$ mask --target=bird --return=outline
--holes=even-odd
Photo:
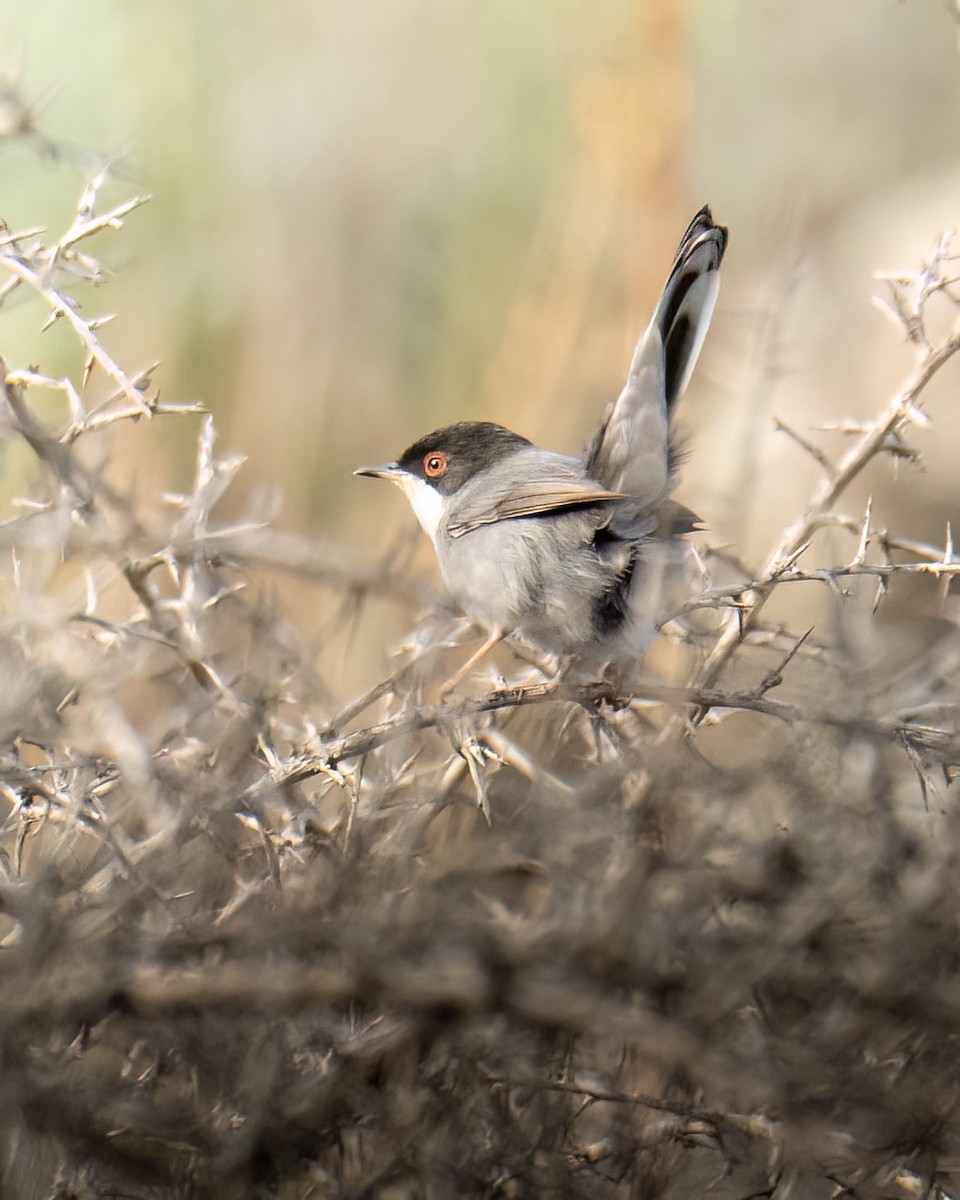
[[[697,362],[714,312],[728,235],[706,205],[698,211],[683,234],[653,316],[637,343],[622,392],[608,407],[591,441],[578,457],[539,448],[523,436],[490,421],[460,421],[419,437],[393,463],[357,468],[355,475],[385,479],[401,488],[434,547],[446,588],[465,613],[487,630],[487,640],[448,684],[448,691],[498,642],[510,634],[588,672],[636,666],[653,638],[665,595],[687,551],[681,537],[699,527],[699,517],[670,498],[681,456],[672,429],[672,417]]]

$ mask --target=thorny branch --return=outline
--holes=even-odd
[[[318,751],[275,764],[269,779],[260,780],[251,790],[251,795],[262,792],[265,786],[284,787],[322,773],[348,760],[359,758],[395,740],[421,730],[449,731],[465,719],[496,711],[546,703],[572,703],[586,708],[605,704],[615,709],[627,708],[634,701],[710,709],[759,713],[786,722],[801,722],[832,727],[851,733],[865,733],[884,741],[916,745],[947,762],[960,762],[960,730],[920,725],[912,721],[885,720],[826,710],[818,711],[748,693],[725,692],[718,690],[648,685],[634,692],[622,692],[602,683],[565,686],[552,682],[505,688],[477,698],[448,705],[429,706],[424,704],[368,727],[324,742]]]
[[[960,818],[940,789],[960,763],[960,710],[950,646],[913,690],[867,697],[851,649],[764,623],[764,607],[780,585],[929,576],[946,597],[960,569],[949,526],[939,547],[837,511],[849,483],[882,454],[906,455],[927,384],[960,348],[960,333],[932,346],[923,316],[930,296],[953,297],[949,242],[914,277],[891,280],[893,311],[922,357],[912,377],[838,461],[780,422],[824,477],[760,570],[691,598],[677,616],[715,608],[725,615],[720,633],[682,630],[703,665],[688,685],[549,678],[530,657],[479,696],[431,704],[451,632],[430,586],[331,546],[214,515],[242,460],[217,453],[214,425],[199,404],[160,404],[150,391],[157,364],[127,372],[100,342],[104,319],[84,316],[71,287],[107,277],[88,243],[119,231],[142,197],[96,212],[103,174],[86,189],[69,229],[46,242],[37,230],[0,235],[1,302],[30,295],[75,335],[85,363],[78,380],[20,364],[2,370],[5,424],[44,473],[0,527],[4,550],[0,716],[0,1055],[0,1191],[30,1177],[49,1195],[134,1195],[158,1195],[275,1195],[396,1194],[531,1195],[787,1195],[795,1175],[861,1198],[945,1193],[956,1172],[957,879]],[[254,595],[251,568],[343,592],[356,610],[372,593],[434,610],[389,674],[369,688],[329,687],[278,603]],[[117,491],[101,453],[116,423],[158,413],[199,415],[195,474],[187,494],[135,502]],[[818,529],[845,528],[856,546],[842,565],[811,561]],[[724,668],[742,653],[757,684],[719,687]],[[43,388],[65,405],[64,421],[40,420],[33,395]]]
[[[49,386],[61,388],[71,405],[73,420],[60,436],[68,444],[86,430],[122,420],[154,415],[159,409],[158,398],[149,396],[150,372],[144,371],[129,374],[122,369],[103,345],[98,333],[111,317],[83,318],[79,301],[58,284],[60,279],[77,279],[88,282],[101,282],[106,275],[99,261],[80,249],[88,240],[107,230],[121,231],[126,217],[148,201],[148,196],[137,196],[99,214],[95,211],[99,194],[109,178],[105,168],[84,188],[73,223],[60,237],[46,245],[37,229],[17,233],[0,224],[0,265],[10,277],[0,288],[0,307],[22,288],[28,289],[50,309],[50,322],[62,320],[69,325],[85,352],[83,375],[84,389],[95,366],[99,368],[116,390],[104,402],[86,409],[77,388],[61,381],[44,381]],[[41,377],[26,372],[15,379],[18,384],[41,382]],[[165,406],[166,411],[200,412],[197,405]],[[127,405],[118,407],[116,400],[125,400]]]
[[[929,262],[913,277],[899,280],[893,290],[908,338],[920,346],[920,360],[914,372],[890,402],[885,412],[863,431],[858,441],[849,449],[834,469],[823,457],[824,476],[813,492],[805,510],[791,525],[772,552],[764,568],[742,594],[737,608],[726,620],[724,629],[704,664],[698,681],[702,687],[715,685],[743,637],[758,618],[776,585],[787,577],[817,531],[828,520],[841,496],[872,460],[885,453],[903,453],[905,432],[911,425],[926,426],[929,422],[920,405],[922,393],[937,373],[960,351],[960,330],[932,348],[924,330],[924,311],[928,298],[945,287],[945,273],[953,264],[948,237],[940,239]],[[955,571],[955,563],[946,561],[942,570]]]

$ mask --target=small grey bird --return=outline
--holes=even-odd
[[[557,656],[573,656],[589,669],[611,662],[622,667],[637,659],[653,636],[665,592],[686,552],[679,536],[696,528],[697,517],[669,498],[679,457],[670,437],[670,419],[697,361],[716,302],[727,233],[704,206],[684,234],[653,318],[636,346],[623,392],[609,407],[592,441],[579,458],[544,450],[502,426],[488,422],[461,422],[440,429],[416,441],[392,464],[358,469],[355,474],[387,479],[401,487],[434,545],[446,586],[465,612],[488,628],[491,638],[458,674],[458,678],[495,642],[512,631]]]

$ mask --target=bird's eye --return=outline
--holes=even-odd
[[[429,477],[434,478],[438,478],[444,475],[448,466],[448,460],[446,455],[442,452],[431,452],[425,456],[423,462],[425,474]]]

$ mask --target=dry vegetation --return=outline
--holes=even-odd
[[[927,341],[927,306],[952,304],[956,259],[946,238],[916,276],[887,281],[889,309],[917,351],[916,368],[873,422],[830,435],[845,448],[836,460],[796,431],[797,453],[813,454],[823,479],[759,572],[714,551],[712,590],[691,600],[670,629],[688,668],[686,684],[655,682],[635,694],[553,682],[521,660],[501,687],[458,704],[429,702],[450,619],[435,611],[380,686],[336,713],[298,633],[249,581],[251,568],[284,568],[344,594],[340,637],[368,592],[417,588],[265,530],[218,520],[216,506],[242,464],[217,455],[210,416],[159,400],[152,374],[115,363],[99,326],[98,258],[139,200],[103,208],[91,183],[66,233],[5,230],[0,238],[0,311],[18,300],[71,329],[86,361],[77,378],[49,378],[4,343],[3,426],[9,450],[29,457],[29,490],[3,524],[0,783],[0,1135],[4,1195],[20,1197],[674,1197],[904,1197],[960,1195],[960,964],[957,803],[950,775],[960,767],[960,641],[949,623],[960,565],[950,542],[929,547],[843,507],[851,481],[911,459],[926,384],[960,348],[960,334]],[[199,420],[194,488],[178,497],[123,494],[112,478],[107,448],[120,422]],[[910,662],[894,670],[876,647],[887,591],[902,585],[940,619]],[[828,591],[834,614],[811,633],[773,623],[771,600],[801,581]],[[825,558],[822,528],[840,528],[850,551],[839,563]],[[4,136],[33,134],[25,111]]]

